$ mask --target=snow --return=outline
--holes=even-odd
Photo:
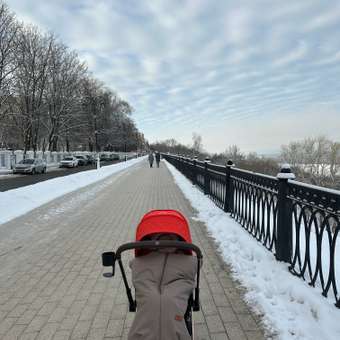
[[[134,159],[125,162],[103,167],[97,170],[91,170],[52,179],[32,185],[3,192],[0,192],[0,225],[26,213],[61,196],[91,184],[106,178],[116,173],[134,165],[145,159],[145,157]]]
[[[297,185],[302,186],[308,189],[313,189],[318,190],[322,189],[323,192],[328,192],[326,193],[334,194],[340,196],[340,190],[333,189],[325,187],[322,187],[311,184],[308,183],[291,180],[290,183],[295,184],[299,184]]]
[[[247,288],[245,299],[255,312],[263,314],[263,321],[270,334],[274,334],[280,340],[313,340],[317,339],[328,340],[340,339],[340,310],[335,307],[332,301],[323,297],[318,289],[310,287],[307,283],[291,274],[288,270],[288,265],[277,261],[272,253],[267,250],[227,214],[220,209],[177,170],[172,165],[165,161],[177,184],[198,213],[197,219],[205,223],[209,232],[216,240],[225,261],[231,266],[234,278]]]
[[[292,173],[287,173],[281,172],[277,174],[277,178],[280,179],[294,179],[296,178],[294,174]]]

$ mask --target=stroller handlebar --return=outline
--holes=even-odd
[[[102,258],[103,266],[108,266],[112,267],[112,275],[109,276],[114,276],[115,272],[115,263],[117,259],[121,271],[129,302],[129,308],[130,312],[136,312],[136,302],[133,298],[132,293],[127,280],[121,257],[121,253],[128,250],[137,249],[148,249],[152,250],[164,248],[174,248],[184,250],[190,250],[195,252],[197,257],[197,275],[195,292],[195,296],[192,307],[194,312],[200,310],[199,299],[199,291],[200,269],[202,262],[203,257],[201,250],[197,246],[193,244],[180,241],[171,241],[164,240],[160,241],[143,241],[127,243],[122,245],[117,249],[116,253],[112,252],[107,252],[102,254]]]
[[[135,249],[148,249],[152,250],[166,248],[174,248],[184,250],[190,250],[195,252],[198,259],[202,259],[203,258],[201,250],[195,245],[191,243],[187,243],[182,241],[173,241],[163,240],[159,241],[146,241],[132,242],[121,245],[117,250],[115,254],[116,259],[121,259],[121,253],[128,250]]]

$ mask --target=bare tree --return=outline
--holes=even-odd
[[[332,142],[330,148],[330,176],[333,183],[335,184],[339,175],[340,169],[340,143],[338,142]]]
[[[16,65],[14,61],[15,54],[15,50],[17,45],[17,40],[18,24],[15,19],[14,15],[9,10],[6,4],[0,2],[0,119],[4,117],[8,112],[10,108],[10,100],[12,93],[13,77],[13,73],[15,69]]]
[[[299,142],[292,142],[287,145],[283,145],[281,148],[281,159],[285,162],[289,163],[293,168],[297,167],[299,163],[300,165],[302,155],[303,153],[302,148],[302,144]]]
[[[174,148],[178,142],[173,138],[169,139],[168,139],[163,142],[170,148]]]
[[[321,186],[329,186],[336,187],[338,179],[338,173],[340,166],[340,150],[339,143],[330,140],[323,136],[312,138],[307,138],[299,142],[292,142],[282,147],[281,157],[282,161],[290,163],[299,180]]]
[[[79,138],[84,144],[84,137],[86,136],[90,150],[115,149],[128,150],[137,148],[137,140],[140,140],[139,132],[130,116],[133,111],[133,109],[129,103],[119,98],[114,92],[107,88],[101,83],[88,77],[84,79],[82,87],[82,122],[87,123],[80,130]],[[85,132],[85,136],[81,135]],[[144,143],[144,140],[140,141]]]
[[[15,65],[14,61],[18,28],[19,26],[14,16],[10,11],[6,4],[0,1],[0,147],[9,146],[9,138],[11,135],[11,127],[9,114],[11,113],[13,101],[12,102],[13,82],[13,73],[15,69]]]
[[[240,148],[236,145],[232,145],[228,147],[224,153],[225,158],[232,160],[238,167],[238,163],[244,159],[245,157],[243,153],[241,152]]]
[[[16,54],[15,87],[15,93],[17,110],[18,116],[14,118],[16,123],[20,128],[24,144],[24,152],[31,148],[35,151],[37,150],[43,115],[46,110],[44,99],[48,74],[48,65],[54,39],[53,36],[42,35],[35,26],[28,26],[20,29]]]
[[[195,132],[192,135],[192,139],[193,143],[192,148],[193,150],[193,154],[197,156],[199,154],[203,151],[203,149],[202,136]]]
[[[74,122],[80,106],[81,84],[81,79],[84,77],[86,69],[85,65],[79,62],[77,55],[73,52],[69,52],[66,46],[61,43],[56,43],[52,45],[51,54],[49,59],[48,72],[48,80],[46,85],[45,100],[47,107],[47,113],[46,120],[44,121],[47,132],[47,143],[49,151],[56,151],[60,138],[68,133],[73,127]]]

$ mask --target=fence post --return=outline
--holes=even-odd
[[[235,165],[233,164],[232,160],[228,160],[227,164],[226,165],[225,186],[225,192],[224,207],[224,211],[227,212],[232,212],[233,208],[233,192],[230,178],[231,168],[231,167]]]
[[[276,244],[275,246],[276,252],[275,256],[278,261],[291,262],[292,248],[292,207],[291,200],[287,198],[288,192],[288,179],[294,179],[295,175],[291,172],[291,168],[288,164],[284,164],[280,171],[277,175],[277,179],[279,180],[278,194],[277,209],[277,221],[276,240]]]
[[[190,179],[189,170],[189,165],[187,156],[184,156],[183,160],[184,174],[186,177]]]
[[[208,167],[208,163],[210,163],[210,159],[209,158],[205,158],[204,165],[204,193],[205,195],[209,195],[210,193],[210,179]]]
[[[197,170],[196,166],[197,156],[195,156],[193,160],[192,176],[192,181],[193,185],[196,185],[197,183]]]

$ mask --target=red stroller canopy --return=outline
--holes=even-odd
[[[190,231],[188,223],[186,219],[179,211],[173,210],[153,210],[144,215],[137,228],[136,233],[136,241],[140,241],[144,238],[153,234],[160,233],[172,233],[177,235],[181,237],[184,241],[188,243],[192,243]],[[139,250],[136,250],[136,256],[142,255]]]

